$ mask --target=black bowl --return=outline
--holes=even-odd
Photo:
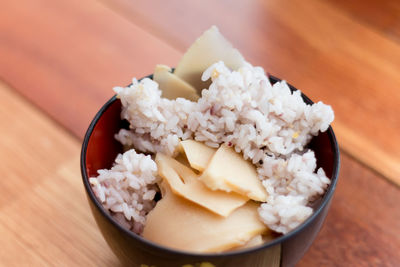
[[[293,231],[257,247],[223,253],[201,254],[179,251],[162,246],[149,241],[124,228],[110,216],[97,199],[89,183],[89,177],[97,176],[97,170],[111,167],[117,154],[122,152],[122,146],[114,139],[114,135],[124,126],[125,122],[120,119],[121,102],[114,96],[101,108],[92,121],[84,138],[81,155],[81,172],[89,203],[94,217],[106,241],[118,258],[128,266],[182,266],[186,265],[208,267],[216,266],[229,267],[247,266],[251,267],[262,266],[292,266],[300,260],[316,237],[326,217],[337,182],[340,162],[338,145],[333,131],[331,127],[325,132],[312,139],[309,147],[315,151],[318,167],[323,167],[327,176],[331,178],[331,183],[323,196],[314,207],[314,213],[303,223]],[[303,99],[311,105],[312,101],[303,94]],[[274,77],[269,77],[273,84],[280,80]],[[290,90],[296,90],[292,85]]]

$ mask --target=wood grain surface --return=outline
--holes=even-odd
[[[80,142],[74,137],[17,94],[10,88],[0,82],[0,128],[2,132],[0,142],[0,160],[6,164],[0,164],[0,171],[2,178],[0,182],[0,266],[113,266],[118,262],[107,246],[96,226],[88,205],[81,180],[79,169],[79,158]]]
[[[364,24],[368,27],[392,39],[397,42],[400,42],[400,1],[394,0],[376,1],[378,0],[354,0],[350,1],[346,0],[328,0],[332,5],[345,12],[351,15],[356,21]]]
[[[36,1],[23,0],[2,2],[0,13],[0,77],[19,91],[25,96],[42,108],[55,119],[79,137],[83,137],[84,131],[100,105],[110,98],[113,94],[112,88],[118,85],[123,86],[129,84],[134,76],[139,77],[152,73],[155,65],[160,62],[171,65],[178,61],[180,54],[176,50],[96,1],[83,1],[77,0],[63,1],[40,0]]]
[[[118,262],[104,241],[91,216],[80,177],[78,160],[82,137],[95,113],[112,94],[112,86],[128,84],[133,76],[138,77],[151,73],[157,62],[174,66],[188,46],[202,31],[215,23],[252,64],[263,66],[269,72],[290,82],[315,100],[321,100],[332,105],[337,116],[333,126],[342,149],[342,165],[338,187],[323,229],[298,266],[397,266],[400,261],[400,189],[394,184],[400,181],[400,142],[397,137],[400,129],[400,43],[398,38],[400,31],[398,3],[392,0],[376,1],[326,1],[310,0],[305,3],[299,0],[237,1],[171,1],[94,0],[1,1],[0,22],[0,174],[0,266],[119,266]]]
[[[397,266],[400,261],[399,255],[400,247],[400,213],[398,205],[400,198],[400,190],[389,182],[376,175],[346,155],[342,155],[342,163],[339,182],[330,211],[324,226],[310,250],[297,266]]]

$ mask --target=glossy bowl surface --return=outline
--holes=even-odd
[[[84,138],[81,155],[81,172],[88,200],[94,217],[107,243],[120,260],[127,266],[155,266],[159,267],[166,266],[195,266],[210,267],[214,266],[227,267],[247,266],[251,267],[264,266],[293,266],[305,253],[319,232],[328,211],[338,178],[340,161],[338,145],[333,131],[331,127],[325,132],[313,138],[309,146],[315,151],[318,167],[323,167],[327,175],[331,180],[331,184],[323,196],[314,206],[314,213],[301,225],[291,232],[275,239],[271,242],[254,248],[217,254],[200,254],[184,252],[164,247],[146,240],[121,226],[116,222],[102,206],[95,196],[87,178],[97,175],[97,170],[111,167],[118,153],[122,153],[122,146],[113,137],[120,129],[127,126],[127,122],[120,119],[121,102],[114,96],[100,109],[91,123]],[[279,81],[277,77],[269,77],[272,83]],[[308,104],[313,102],[303,94],[303,98]],[[291,90],[297,90],[292,85]]]

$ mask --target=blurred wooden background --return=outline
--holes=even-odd
[[[12,1],[0,0],[0,25],[0,168],[0,266],[115,266],[117,262],[105,243],[95,225],[86,202],[80,178],[78,160],[82,138],[93,116],[103,103],[113,95],[112,86],[129,84],[132,77],[141,77],[152,72],[155,64],[160,63],[175,66],[185,50],[204,30],[215,24],[252,64],[262,66],[266,71],[291,83],[310,97],[332,105],[336,116],[334,127],[342,151],[342,165],[339,183],[327,221],[313,246],[300,262],[298,266],[396,266],[400,261],[400,190],[400,0],[324,0],[204,1],[62,0]]]

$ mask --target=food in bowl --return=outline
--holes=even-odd
[[[313,151],[307,148],[309,141],[320,132],[326,131],[334,117],[331,107],[319,102],[310,106],[304,102],[299,91],[292,92],[284,80],[272,84],[262,68],[251,66],[222,36],[216,27],[212,27],[191,46],[173,73],[167,66],[157,66],[153,78],[133,79],[131,86],[114,88],[122,104],[121,118],[129,121],[129,127],[120,130],[115,137],[127,150],[117,157],[111,169],[98,171],[98,176],[89,179],[96,197],[120,224],[149,240],[162,245],[184,251],[200,252],[221,252],[260,244],[273,238],[277,234],[285,234],[296,228],[312,214],[311,203],[323,194],[330,182],[322,168],[317,169],[316,159]]]

